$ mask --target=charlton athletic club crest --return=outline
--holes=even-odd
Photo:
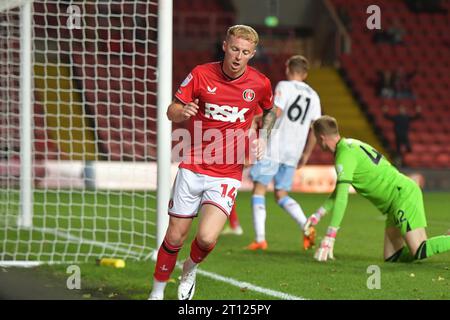
[[[255,96],[255,92],[251,89],[247,89],[243,91],[243,98],[246,102],[250,102],[254,100]]]

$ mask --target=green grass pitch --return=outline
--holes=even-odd
[[[260,287],[308,299],[450,299],[450,252],[439,255],[426,260],[409,264],[388,264],[383,262],[384,218],[368,201],[357,195],[351,195],[345,217],[335,245],[335,261],[320,263],[313,260],[313,251],[302,251],[301,246],[301,236],[297,225],[275,202],[271,193],[266,196],[267,213],[266,236],[270,248],[264,252],[250,252],[242,249],[253,240],[253,232],[250,203],[250,192],[241,192],[237,199],[237,209],[244,231],[242,236],[227,235],[220,238],[216,248],[201,266],[202,270]],[[149,293],[154,265],[153,261],[139,261],[128,259],[126,268],[120,269],[96,266],[93,257],[80,264],[82,281],[81,298],[121,299],[146,299]],[[276,299],[275,297],[208,278],[198,274],[195,299]],[[428,223],[428,237],[445,234],[450,228],[450,193],[426,193],[424,197]],[[45,275],[55,284],[65,285],[67,277],[66,271],[67,265],[46,265],[33,270],[37,274]],[[58,195],[52,193],[46,197],[57,197],[73,218],[71,223],[76,226],[77,209],[91,201],[101,202],[106,200],[95,197],[76,200],[77,205],[69,210],[68,203],[76,198],[69,193]],[[312,212],[325,200],[327,195],[292,194],[308,215]],[[372,274],[367,271],[370,265],[378,265],[381,271],[381,288],[369,290],[366,282]],[[141,195],[135,199],[115,199],[117,205],[125,204],[144,205],[148,208],[154,207],[154,200]],[[175,299],[180,269],[176,268],[166,290],[166,299]],[[180,262],[188,255],[191,240],[194,234],[195,223],[189,238],[179,255]],[[318,243],[326,230],[330,217],[326,216],[318,227]],[[105,207],[97,206],[92,212],[84,210],[85,214],[106,216]],[[111,228],[132,228],[128,221],[110,223]],[[0,240],[18,233],[6,234],[0,227]],[[144,236],[134,240],[145,245],[148,240]],[[114,232],[104,234],[114,243]],[[134,213],[139,218],[145,216],[144,211]],[[84,223],[86,228],[90,227],[88,218]],[[68,246],[58,249],[71,250]],[[102,229],[109,225],[106,220]],[[90,237],[88,232],[83,237]],[[110,209],[109,215],[114,215]],[[154,211],[147,214],[154,215]]]

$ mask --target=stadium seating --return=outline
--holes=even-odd
[[[20,130],[21,116],[19,101],[18,81],[13,79],[20,79],[18,65],[11,64],[9,68],[3,68],[0,72],[0,77],[4,84],[7,78],[9,86],[0,88],[0,96],[8,98],[0,100],[0,148],[0,160],[18,161],[20,152],[21,134]],[[34,110],[32,121],[33,145],[33,161],[39,161],[45,159],[57,159],[59,156],[58,148],[50,131],[46,126],[45,114],[42,106],[39,102],[35,102],[33,106]],[[20,48],[17,38],[11,38],[10,43],[8,45],[17,49]]]
[[[154,159],[156,152],[156,130],[155,121],[150,121],[156,117],[156,96],[148,92],[156,92],[156,84],[148,80],[144,69],[137,67],[145,64],[144,52],[139,52],[140,46],[120,46],[120,37],[108,31],[110,26],[120,28],[121,21],[115,20],[94,21],[86,17],[85,23],[91,27],[83,31],[63,29],[60,34],[53,34],[60,21],[55,17],[47,19],[46,12],[65,11],[65,7],[57,8],[55,3],[35,3],[35,19],[41,27],[35,29],[36,35],[43,38],[47,35],[59,36],[60,45],[68,50],[73,49],[71,56],[66,58],[71,59],[76,82],[84,94],[84,100],[88,111],[95,116],[95,126],[99,149],[104,158],[112,160],[135,160]],[[223,6],[224,2],[195,0],[188,2],[176,0],[174,4],[174,21],[173,86],[174,91],[194,66],[215,59],[215,48],[211,46],[192,49],[192,46],[185,47],[176,40],[187,36],[193,41],[202,37],[222,40],[225,28],[233,23],[235,14],[232,8]],[[284,78],[284,66],[254,59],[251,64],[270,77],[274,84]],[[332,157],[320,151],[317,146],[312,156],[312,164],[332,164]],[[285,61],[289,56],[285,54],[271,54],[270,59],[274,61]],[[128,9],[124,6],[112,8],[118,11]],[[133,154],[132,158],[124,158],[124,154]],[[143,116],[141,120],[131,115]],[[214,28],[204,27],[212,23]],[[77,52],[77,46],[84,49]],[[96,8],[84,8],[91,11]],[[155,65],[155,61],[151,61],[150,65]],[[129,80],[133,74],[135,80]],[[175,124],[174,129],[180,126]]]
[[[88,12],[99,10],[114,13],[122,18],[116,18],[112,15],[96,20],[87,14],[84,20],[86,28],[70,30],[58,27],[65,24],[65,16],[49,16],[47,12],[66,12],[67,3],[46,2],[34,4],[34,18],[37,25],[35,29],[36,37],[44,39],[48,37],[55,39],[66,52],[72,52],[69,56],[61,58],[71,61],[76,83],[84,94],[85,109],[96,118],[94,122],[99,149],[103,159],[116,160],[133,160],[138,161],[156,158],[156,83],[154,78],[156,62],[156,45],[146,47],[145,41],[133,41],[134,35],[121,34],[123,25],[134,25],[133,19],[134,5],[111,4],[108,8],[101,4],[85,3],[83,9]],[[174,9],[174,34],[176,40],[186,36],[192,38],[205,37],[213,38],[223,35],[223,30],[234,21],[233,8],[224,5],[222,1],[206,1],[197,0],[187,1],[174,0]],[[185,50],[178,51],[175,40],[174,60],[173,90],[175,90],[194,65],[213,60],[213,51],[211,47],[199,51]],[[139,1],[137,5],[141,6],[139,12],[155,13],[156,7],[148,4],[144,1]],[[156,34],[145,34],[156,39]],[[40,154],[45,154],[44,148]]]
[[[450,140],[450,124],[446,120],[450,118],[450,99],[447,95],[450,85],[450,61],[447,53],[450,47],[450,37],[447,32],[449,15],[424,13],[418,14],[409,11],[403,1],[382,0],[377,3],[382,7],[383,27],[387,27],[397,21],[405,28],[404,44],[396,45],[372,42],[374,31],[365,28],[367,16],[366,7],[373,3],[369,0],[356,0],[352,1],[332,0],[333,4],[346,10],[352,21],[352,52],[340,57],[342,67],[355,94],[363,105],[389,150],[395,150],[395,139],[393,133],[392,123],[383,117],[380,106],[387,105],[394,107],[404,104],[412,114],[415,105],[422,105],[422,118],[412,124],[410,134],[413,152],[403,154],[404,165],[415,167],[449,167],[448,158],[450,154],[446,146]],[[82,53],[75,50],[68,58],[72,61],[77,83],[84,94],[84,100],[88,110],[94,115],[99,147],[105,158],[113,160],[140,160],[151,159],[155,157],[156,126],[153,120],[156,116],[156,83],[147,77],[155,70],[140,67],[144,65],[155,65],[155,57],[149,56],[139,44],[122,41],[121,36],[107,30],[112,24],[119,28],[124,22],[119,19],[108,21],[87,21],[88,25],[98,28],[87,28],[84,32],[57,27],[64,21],[57,17],[48,17],[45,13],[58,11],[55,7],[68,5],[52,3],[34,3],[34,18],[39,26],[35,31],[36,36],[42,38],[50,36],[59,37],[61,47],[74,48],[78,45],[89,49]],[[187,2],[175,0],[174,5],[174,34],[175,38],[173,86],[174,91],[192,67],[199,63],[214,60],[214,48],[203,46],[193,50],[176,41],[185,38],[198,39],[206,37],[219,39],[223,34],[224,27],[232,23],[235,15],[232,9],[224,7],[222,1],[207,1],[195,0]],[[415,99],[381,99],[374,90],[379,70],[394,70],[399,67],[415,74],[411,84]],[[254,61],[253,65],[269,76],[273,84],[284,78],[284,70],[277,65]],[[311,159],[312,163],[331,163],[331,158],[316,149]],[[125,6],[116,6],[113,10],[125,12],[132,9]],[[282,55],[269,57],[282,62],[286,57]],[[124,159],[123,153],[134,154],[131,158]],[[426,160],[424,153],[431,155],[429,164]],[[38,157],[44,156],[46,152],[37,152]],[[37,149],[50,148],[37,144]],[[450,10],[449,3],[444,1],[446,8]],[[53,143],[51,150],[58,147]]]
[[[0,145],[2,149],[0,151],[0,182],[9,183],[13,181],[4,181],[9,175],[17,178],[20,177],[20,145],[21,141],[20,124],[20,118],[19,103],[0,103],[0,113],[4,115],[0,118]],[[33,140],[32,147],[33,175],[36,180],[45,175],[45,170],[43,160],[50,159],[60,159],[64,156],[60,153],[52,133],[45,124],[46,120],[42,105],[36,102],[34,106],[33,129]],[[15,89],[14,92],[10,92],[8,96],[11,97],[18,92]]]
[[[155,78],[156,54],[156,45],[148,42],[148,40],[156,40],[154,34],[147,30],[146,38],[141,40],[137,34],[133,34],[131,28],[122,28],[123,25],[131,26],[139,22],[132,13],[149,11],[148,19],[154,16],[156,8],[140,0],[138,10],[132,5],[111,4],[108,8],[99,3],[97,9],[93,3],[86,3],[83,9],[87,11],[104,10],[115,14],[98,20],[88,15],[83,19],[87,28],[70,30],[66,28],[55,28],[59,23],[58,19],[47,19],[47,12],[65,12],[66,4],[35,4],[35,18],[38,25],[47,27],[36,28],[35,32],[38,37],[43,37],[53,30],[62,30],[60,34],[53,37],[70,55],[63,58],[72,62],[74,79],[83,94],[87,112],[94,116],[93,126],[95,126],[98,146],[102,159],[117,160],[139,160],[156,159],[156,83]],[[145,24],[151,25],[152,21],[146,21],[138,31],[146,30]],[[48,6],[60,6],[55,9]]]
[[[421,118],[412,124],[410,131],[410,139],[413,146],[413,153],[402,153],[404,165],[411,167],[450,168],[448,144],[450,140],[448,121],[450,117],[450,101],[448,94],[450,83],[450,61],[448,54],[450,47],[450,37],[448,32],[450,17],[450,2],[441,2],[448,10],[447,14],[414,13],[409,10],[404,1],[393,1],[383,0],[377,1],[382,13],[382,27],[385,31],[396,22],[403,26],[405,33],[402,44],[374,43],[373,38],[376,31],[366,28],[367,8],[374,1],[366,0],[356,0],[352,1],[332,0],[336,8],[347,12],[352,22],[350,33],[352,40],[352,49],[350,54],[344,54],[340,59],[343,70],[355,94],[365,108],[381,136],[387,143],[390,150],[395,150],[395,142],[392,125],[389,120],[383,117],[381,109],[384,104],[394,109],[401,104],[407,106],[409,114],[414,114],[415,105],[419,105],[423,108]],[[416,99],[381,99],[375,91],[377,76],[377,72],[385,70],[395,71],[401,68],[406,72],[413,72],[414,76],[411,80],[412,93]]]

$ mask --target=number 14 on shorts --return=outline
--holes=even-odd
[[[228,184],[221,184],[222,190],[222,194],[220,195],[224,198],[227,197],[231,199],[232,200],[227,202],[228,206],[232,207],[236,197],[237,191],[236,187],[233,186],[230,190]]]

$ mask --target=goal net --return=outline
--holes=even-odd
[[[147,259],[156,245],[157,121],[157,33],[158,1],[103,1],[11,0],[0,4],[0,245],[0,261],[84,262],[103,257],[112,257],[128,259]]]

